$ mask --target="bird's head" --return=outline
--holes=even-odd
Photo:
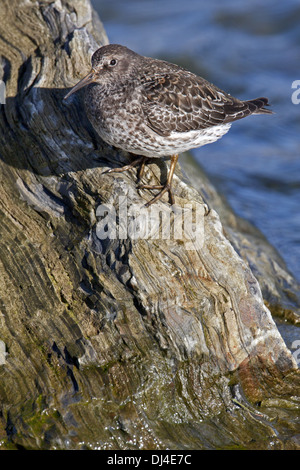
[[[136,61],[139,56],[134,52],[124,46],[113,44],[104,46],[95,51],[92,57],[92,68],[90,72],[74,86],[64,98],[67,99],[72,94],[82,88],[92,83],[97,83],[103,85],[107,83],[112,84],[116,81],[122,80],[126,77],[129,77],[136,72]]]

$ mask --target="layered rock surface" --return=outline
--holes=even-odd
[[[155,206],[164,222],[162,230],[149,220],[154,206],[145,211],[141,206],[153,196],[148,190],[136,191],[136,170],[120,174],[103,174],[104,170],[127,162],[130,157],[104,144],[92,129],[85,116],[80,93],[66,104],[62,100],[68,89],[89,70],[91,52],[108,41],[101,23],[86,0],[22,3],[4,0],[0,7],[0,77],[5,84],[6,102],[1,106],[0,125],[0,179],[0,341],[0,440],[2,448],[67,449],[134,449],[299,448],[299,374],[296,361],[278,331],[269,309],[297,325],[299,317],[299,290],[277,253],[255,229],[232,213],[203,174],[196,173],[188,156],[180,157],[184,174],[178,169],[173,182],[177,208],[171,208],[166,198]],[[160,161],[149,164],[145,177],[150,183],[164,179],[168,162]],[[109,236],[105,236],[105,206],[113,216]]]

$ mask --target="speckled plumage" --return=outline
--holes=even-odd
[[[193,148],[214,142],[228,132],[232,122],[252,114],[272,113],[263,106],[269,105],[266,97],[247,101],[242,101],[229,95],[204,79],[174,64],[142,56],[121,45],[106,45],[97,50],[92,56],[92,72],[74,87],[68,95],[86,85],[85,104],[87,114],[95,129],[104,141],[114,146],[137,155],[154,158],[176,155]]]

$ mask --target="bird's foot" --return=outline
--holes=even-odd
[[[166,185],[150,185],[140,184],[138,185],[138,189],[160,189],[161,191],[151,200],[147,203],[146,202],[145,207],[148,207],[159,200],[160,200],[163,195],[167,192],[169,193],[169,201],[171,205],[175,205],[175,201],[173,193],[170,184],[167,183]]]
[[[151,200],[145,204],[145,207],[149,207],[149,206],[157,201],[167,192],[169,193],[169,201],[171,205],[175,205],[175,199],[172,191],[171,186],[173,175],[178,158],[178,155],[173,155],[171,158],[171,164],[166,184],[164,185],[148,185],[140,183],[144,173],[145,165],[149,157],[140,157],[131,162],[131,163],[120,168],[112,168],[102,173],[124,172],[131,169],[139,165],[140,167],[138,174],[138,189],[160,189],[161,191]]]
[[[131,162],[131,163],[119,168],[112,168],[103,172],[103,174],[108,173],[117,172],[121,173],[122,172],[127,171],[139,165],[140,163],[141,167],[140,168],[138,177],[139,179],[140,180],[143,174],[145,165],[145,160],[146,162],[147,157],[139,157]]]

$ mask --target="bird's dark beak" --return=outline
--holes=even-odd
[[[76,84],[67,94],[64,98],[65,101],[69,96],[77,91],[83,87],[95,81],[95,72],[93,69],[92,71]]]

